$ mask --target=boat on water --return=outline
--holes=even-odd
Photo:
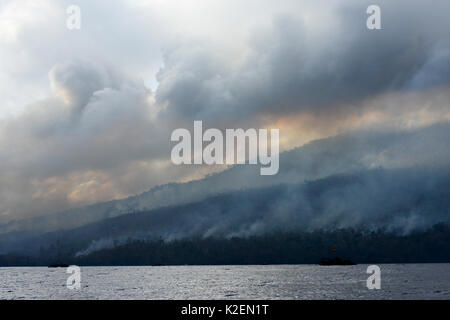
[[[47,268],[66,268],[70,266],[67,264],[51,264],[47,266],[49,267]]]
[[[324,266],[343,266],[356,265],[356,263],[349,259],[343,259],[339,257],[335,256],[337,250],[335,249],[337,248],[332,248],[332,253],[333,257],[331,258],[322,258],[319,263],[319,265]]]
[[[324,266],[334,266],[338,265],[341,266],[356,265],[356,263],[349,259],[342,259],[338,257],[334,257],[332,258],[322,258],[320,261],[319,265]]]

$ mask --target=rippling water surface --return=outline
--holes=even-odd
[[[140,266],[132,267],[81,267],[81,290],[69,290],[66,286],[67,275],[65,268],[26,267],[0,268],[0,299],[450,299],[450,264],[381,264],[381,290],[368,290],[366,286],[367,273],[367,265],[322,267],[314,265],[225,266]]]

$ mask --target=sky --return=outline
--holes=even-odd
[[[192,128],[194,120],[202,120],[206,128],[280,128],[280,151],[301,146],[313,140],[366,128],[381,131],[406,131],[450,121],[450,37],[449,2],[445,0],[427,1],[402,0],[396,1],[291,1],[287,0],[273,1],[178,1],[166,0],[138,1],[90,1],[0,0],[0,221],[45,214],[93,203],[135,195],[161,184],[198,179],[225,168],[214,166],[174,166],[170,160],[170,133],[177,128]],[[377,4],[381,9],[381,30],[367,30],[367,6]],[[81,30],[68,30],[66,8],[75,4],[81,8]]]

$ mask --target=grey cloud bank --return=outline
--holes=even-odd
[[[101,201],[124,198],[160,185],[145,196],[99,205],[92,212],[84,208],[64,214],[72,224],[80,212],[85,212],[87,218],[78,220],[83,223],[132,211],[203,200],[219,192],[291,182],[295,183],[353,170],[381,167],[392,169],[416,166],[443,167],[449,161],[446,124],[449,120],[450,23],[447,14],[450,7],[448,1],[434,1],[432,5],[423,1],[378,1],[382,11],[382,30],[370,31],[365,28],[365,9],[371,3],[364,1],[327,2],[299,2],[283,1],[277,6],[230,2],[221,14],[211,9],[218,26],[205,17],[203,25],[175,23],[189,18],[178,14],[170,5],[164,10],[117,1],[96,3],[81,1],[83,25],[79,33],[53,27],[59,23],[64,27],[64,5],[47,2],[29,20],[17,21],[17,26],[0,35],[0,94],[18,104],[29,99],[15,98],[21,92],[37,98],[15,115],[0,119],[0,220],[5,222],[52,213]],[[260,178],[255,168],[234,168],[201,181],[191,182],[187,190],[181,185],[164,185],[169,182],[199,179],[210,171],[196,167],[176,167],[170,164],[170,134],[173,129],[190,126],[193,120],[202,119],[208,127],[227,128],[275,126],[282,117],[301,117],[306,114],[322,120],[324,127],[337,127],[345,135],[306,146],[300,154],[287,153],[280,165],[280,174],[270,179]],[[350,132],[347,118],[385,114],[373,124],[370,133]],[[0,5],[0,21],[16,10],[31,10],[30,4],[20,1],[15,5]],[[289,133],[290,141],[300,140],[305,133],[301,129]],[[438,121],[445,124],[415,133],[415,129],[431,125]],[[51,229],[65,224],[45,220]],[[351,123],[352,131],[366,124]],[[253,11],[255,23],[248,22]],[[39,12],[48,18],[42,22]],[[40,41],[33,40],[39,31]],[[235,14],[235,21],[226,19]],[[280,138],[284,128],[280,125]]]
[[[227,119],[236,121],[243,116],[252,117],[259,114],[295,113],[300,111],[317,112],[352,112],[352,108],[362,100],[383,93],[402,90],[422,89],[434,86],[449,86],[448,76],[450,40],[447,32],[450,26],[445,14],[449,4],[441,1],[431,7],[423,2],[401,2],[381,2],[380,4],[386,14],[383,18],[383,30],[373,32],[359,26],[363,24],[365,16],[357,12],[364,12],[364,3],[351,2],[336,9],[320,8],[325,11],[331,10],[330,21],[321,21],[322,27],[314,28],[292,13],[273,17],[269,26],[264,29],[253,32],[241,56],[230,60],[226,54],[209,42],[189,42],[174,46],[166,51],[164,57],[164,66],[158,74],[159,87],[156,93],[157,102],[168,104],[164,111],[171,117],[180,117],[192,119]]]

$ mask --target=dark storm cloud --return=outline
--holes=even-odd
[[[352,103],[387,92],[414,89],[418,90],[435,86],[449,86],[448,78],[450,41],[448,32],[450,24],[446,16],[450,6],[446,1],[433,2],[432,6],[422,1],[378,1],[382,11],[382,30],[367,30],[365,10],[369,4],[364,1],[345,3],[330,14],[331,21],[315,22],[322,27],[314,28],[292,14],[280,15],[274,18],[269,28],[252,32],[240,58],[227,60],[219,49],[214,47],[214,39],[207,44],[197,41],[175,45],[166,51],[163,67],[158,74],[159,86],[156,97],[158,102],[167,104],[166,114],[170,117],[185,117],[189,119],[213,119],[219,117],[234,120],[253,114],[267,113],[272,114],[289,113],[307,110],[312,112],[323,110],[348,112],[348,109],[340,110],[339,105]]]

